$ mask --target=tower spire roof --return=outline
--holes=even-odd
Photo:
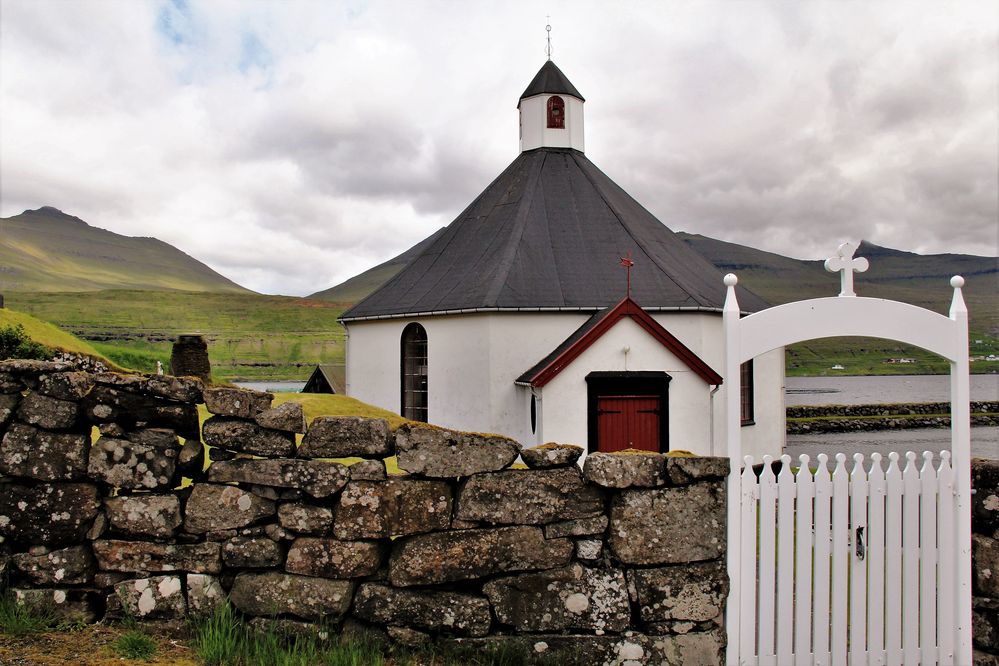
[[[584,98],[553,61],[547,60],[538,72],[519,99],[522,100],[540,94],[564,94],[573,96],[585,102]]]

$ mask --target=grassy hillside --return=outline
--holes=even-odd
[[[49,206],[7,218],[0,218],[0,291],[86,291],[117,288],[163,290],[212,291],[248,293],[245,289],[174,247],[154,238],[127,237],[95,227]]]
[[[317,300],[243,293],[196,293],[192,292],[107,290],[98,292],[6,292],[8,306],[58,324],[83,339],[115,362],[143,371],[154,371],[157,359],[168,368],[172,343],[178,334],[196,333],[204,335],[208,341],[214,377],[225,380],[248,379],[306,379],[317,363],[342,364],[344,359],[344,332],[336,319],[343,310],[341,306]]]
[[[47,322],[38,319],[30,315],[7,308],[0,309],[0,327],[21,325],[32,340],[50,348],[93,357],[103,361],[112,367],[116,365],[103,356],[94,346],[63,330]]]

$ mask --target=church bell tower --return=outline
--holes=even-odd
[[[583,112],[584,98],[556,65],[549,59],[541,68],[520,98],[518,105],[520,117],[520,147],[522,152],[545,147],[569,148],[584,152]]]

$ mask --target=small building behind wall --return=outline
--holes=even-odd
[[[722,312],[725,290],[720,272],[591,163],[583,153],[583,98],[560,70],[548,60],[520,98],[521,154],[446,229],[389,282],[341,316],[347,330],[347,391],[351,396],[415,419],[457,429],[506,434],[529,446],[554,441],[579,444],[592,451],[634,448],[662,451],[681,449],[700,454],[723,454],[718,443],[724,416]],[[756,359],[749,373],[744,440],[753,452],[779,453],[784,439],[783,350],[776,350]],[[742,289],[739,299],[747,313],[767,307],[764,300]],[[626,254],[634,259],[629,275],[620,263]]]

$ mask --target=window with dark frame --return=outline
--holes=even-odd
[[[740,397],[741,425],[751,425],[755,424],[754,415],[754,380],[753,361],[752,359],[740,365],[740,374],[741,392]]]
[[[403,331],[401,341],[401,413],[403,417],[415,421],[428,422],[428,374],[427,333],[419,323],[410,323]]]
[[[558,96],[553,96],[548,99],[547,106],[547,127],[554,129],[564,129],[565,104],[563,99]]]

